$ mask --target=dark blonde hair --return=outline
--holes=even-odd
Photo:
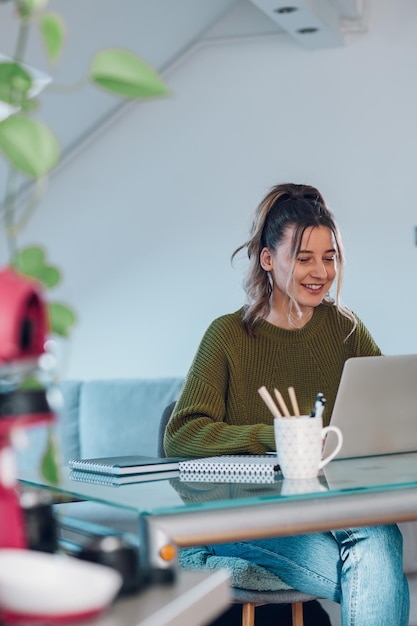
[[[266,317],[270,311],[271,304],[272,284],[268,273],[261,267],[260,254],[264,247],[274,252],[283,239],[287,227],[295,226],[291,247],[291,255],[294,264],[305,230],[310,227],[326,226],[332,232],[335,243],[338,270],[336,280],[336,297],[333,301],[328,294],[324,300],[335,305],[340,313],[352,321],[352,332],[357,324],[353,313],[341,304],[341,286],[345,259],[340,233],[334,217],[320,192],[314,187],[306,185],[286,183],[272,187],[257,207],[250,232],[250,239],[235,250],[232,256],[232,261],[239,251],[246,247],[249,259],[249,268],[243,285],[249,300],[244,310],[243,319],[247,331],[252,335],[257,321]],[[299,305],[288,291],[292,307],[299,311]]]

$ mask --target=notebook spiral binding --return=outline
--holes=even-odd
[[[186,460],[179,463],[180,477],[184,473],[198,475],[203,479],[207,477],[212,479],[219,476],[239,476],[248,478],[251,477],[274,477],[279,471],[278,461],[276,456],[268,455],[219,455],[221,456]]]

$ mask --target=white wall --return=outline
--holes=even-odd
[[[414,228],[417,222],[414,182],[416,169],[417,53],[417,5],[413,0],[373,1],[369,34],[351,36],[343,48],[311,52],[303,49],[285,35],[249,38],[200,45],[166,76],[174,94],[166,100],[126,107],[122,116],[52,177],[48,193],[25,234],[25,241],[45,242],[51,256],[63,269],[66,278],[59,294],[76,308],[80,319],[71,339],[65,376],[89,378],[185,375],[203,331],[215,316],[237,309],[244,301],[241,269],[229,266],[230,253],[246,239],[253,208],[271,185],[283,181],[306,182],[320,187],[338,217],[349,257],[343,300],[364,319],[385,353],[417,352],[415,321],[417,306],[417,249],[414,243]]]

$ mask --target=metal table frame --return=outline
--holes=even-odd
[[[235,507],[198,511],[194,510],[160,515],[140,515],[139,520],[140,545],[144,548],[143,557],[152,566],[161,568],[170,566],[160,555],[163,547],[173,543],[181,547],[186,547],[225,542],[328,531],[332,529],[389,524],[417,520],[417,485],[412,487],[385,489],[372,492],[366,491],[303,499],[281,499],[244,507]]]

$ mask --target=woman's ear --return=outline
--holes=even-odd
[[[273,268],[272,258],[272,254],[269,248],[265,247],[261,250],[260,257],[260,263],[262,268],[266,271],[271,271]]]

